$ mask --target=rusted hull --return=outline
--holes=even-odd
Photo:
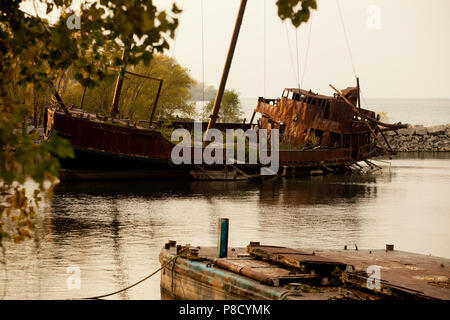
[[[215,267],[211,264],[179,258],[175,262],[168,265],[161,271],[161,282],[160,282],[162,297],[183,300],[272,300],[281,299],[287,290],[283,288],[272,287],[262,284],[258,281],[226,270]],[[163,249],[160,255],[160,263],[164,264],[174,257],[173,252]]]
[[[355,107],[359,96],[359,87],[347,88],[341,92],[336,89],[339,95],[331,96],[320,95],[309,91],[298,89],[285,89],[280,99],[271,99],[259,98],[254,112],[261,114],[258,124],[259,128],[270,130],[279,128],[281,135],[281,143],[291,150],[303,150],[299,153],[291,153],[280,158],[288,157],[290,162],[292,158],[301,158],[307,161],[360,161],[367,160],[380,154],[377,146],[378,138],[377,134],[386,130],[394,130],[406,127],[401,124],[388,124],[382,123],[373,111]],[[309,149],[321,149],[314,156],[302,152]],[[392,156],[384,146],[380,145],[383,155]]]
[[[210,165],[203,163],[195,163],[193,158],[197,151],[192,151],[191,164],[181,165],[174,165],[171,161],[171,152],[174,144],[166,139],[159,131],[130,125],[119,120],[113,123],[95,115],[77,111],[66,113],[48,110],[46,118],[46,134],[47,138],[53,131],[70,140],[75,152],[75,158],[62,160],[61,180],[99,180],[181,178],[215,180],[233,180],[253,178],[259,175],[260,164],[241,163],[230,166],[226,164],[220,165]],[[297,167],[309,170],[319,169],[325,166],[330,169],[337,168],[345,168],[356,161],[366,159],[376,155],[376,149],[371,144],[357,152],[350,148],[323,148],[312,150],[279,150],[279,167]],[[221,123],[217,127],[222,130],[229,129],[239,129],[246,130],[251,128],[251,124]],[[194,130],[194,122],[173,122],[171,128],[184,128],[190,131]],[[204,122],[201,128],[206,129],[208,123]],[[226,150],[224,150],[223,159],[226,159]],[[302,174],[300,170],[296,174]]]
[[[171,167],[167,163],[141,157],[135,157],[113,154],[91,150],[84,150],[75,148],[75,159],[61,159],[62,168],[59,176],[61,180],[137,180],[158,179],[167,178],[186,179],[190,178],[189,169],[184,166]]]
[[[48,110],[46,120],[46,137],[54,132],[68,139],[72,144],[75,155],[74,159],[61,159],[62,168],[60,175],[60,180],[127,180],[173,178],[190,178],[189,169],[185,166],[172,166],[170,162],[170,155],[173,145],[157,131],[129,126],[122,124],[108,123],[100,119],[95,118],[95,115],[74,112],[67,114]]]
[[[46,131],[47,136],[53,130],[62,136],[68,138],[73,146],[81,150],[90,150],[123,156],[149,159],[155,162],[168,162],[170,158],[170,154],[173,144],[163,137],[161,133],[153,130],[147,130],[119,124],[109,123],[100,120],[89,118],[85,118],[83,113],[75,114],[65,114],[49,110]]]

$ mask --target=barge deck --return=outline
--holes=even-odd
[[[162,265],[167,264],[161,272],[161,291],[162,299],[219,300],[318,300],[339,299],[362,300],[396,299],[403,300],[441,299],[446,300],[450,299],[450,259],[399,251],[394,251],[389,247],[385,250],[370,250],[354,249],[350,250],[306,249],[299,250],[273,246],[263,246],[258,243],[252,243],[246,248],[229,248],[227,258],[217,258],[217,249],[213,247],[176,246],[172,240],[160,253],[160,261]]]

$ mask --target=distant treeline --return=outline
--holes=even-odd
[[[155,78],[163,79],[163,84],[155,114],[155,120],[174,119],[194,120],[201,119],[207,121],[211,112],[217,89],[213,87],[196,82],[189,74],[188,69],[179,65],[175,59],[162,54],[155,54],[149,66],[139,64],[128,68],[128,71]],[[65,103],[79,107],[87,111],[104,115],[109,115],[116,81],[116,76],[107,77],[97,85],[86,89],[85,95],[83,99],[84,88],[78,82],[73,80],[74,76],[68,69],[61,78],[59,89]],[[148,120],[154,105],[158,90],[159,82],[140,78],[127,73],[121,92],[119,106],[119,117],[123,119],[129,119],[133,121],[142,120]],[[226,122],[241,122],[243,115],[238,93],[234,90],[225,90],[222,102],[219,121]],[[209,101],[202,110],[196,111],[195,102],[203,100],[203,89],[205,101]]]
[[[217,90],[214,86],[209,85],[205,85],[201,82],[196,82],[191,88],[190,92],[192,101],[209,101],[215,98]],[[203,92],[204,89],[204,94]]]
[[[195,119],[196,115],[195,106],[191,99],[190,88],[196,81],[190,77],[187,69],[178,64],[175,59],[161,54],[155,54],[149,66],[141,64],[129,67],[127,71],[163,80],[163,84],[155,114],[155,119],[166,119],[176,117]],[[140,120],[148,120],[154,106],[160,81],[145,79],[127,74],[121,91],[119,107],[119,117],[129,119],[133,121]],[[102,81],[99,85],[86,90],[86,96],[82,99],[84,88],[77,82],[70,80],[71,76],[69,71],[66,85],[61,87],[61,91],[64,101],[70,105],[80,106],[83,99],[82,108],[90,112],[108,115],[110,111],[116,79],[114,76]]]

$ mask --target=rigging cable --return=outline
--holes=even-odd
[[[297,80],[297,84],[299,91],[300,89],[300,69],[299,58],[300,52],[299,54],[298,36],[299,30],[297,27],[295,33],[296,46],[296,50],[297,70],[297,75],[298,75]]]
[[[175,33],[173,48],[172,46],[172,51],[170,55],[171,58],[173,58],[176,46],[178,36],[178,32]],[[184,0],[182,1],[181,10],[182,11],[184,10],[184,6],[185,2]]]
[[[355,78],[357,78],[357,74],[354,62],[350,44],[349,40],[345,26],[344,20],[340,5],[339,0],[336,0],[336,2],[343,30],[349,55],[351,62]],[[362,91],[361,88],[359,89],[362,102],[365,107],[369,107],[365,99]]]
[[[202,45],[201,43],[202,51],[202,98],[203,110],[205,106],[205,71],[204,52],[204,5],[203,0],[201,0],[201,39]]]
[[[295,66],[291,50],[291,48],[288,31],[286,22],[284,22],[285,31],[288,45],[288,49],[291,63],[292,70],[294,74],[294,78],[298,81],[296,82],[299,83],[299,78],[296,72],[295,67]]]
[[[263,44],[264,48],[263,49],[263,79],[264,83],[263,84],[263,93],[265,98],[266,96],[266,0],[263,0],[263,37],[264,35]]]
[[[349,55],[351,62],[355,78],[356,77],[357,77],[356,69],[355,66],[351,50],[349,40],[347,34],[341,9],[340,5],[339,0],[336,0],[336,2],[343,30],[346,41],[347,48],[349,53]]]
[[[308,38],[307,42],[307,46],[305,55],[305,59],[304,64],[302,78],[300,83],[300,87],[303,87],[303,83],[306,72],[307,65],[309,54],[310,43],[312,30],[313,19],[313,15],[311,15],[310,20],[310,25]]]

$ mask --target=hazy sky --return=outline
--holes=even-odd
[[[227,86],[240,92],[242,98],[259,96],[279,97],[284,87],[296,87],[300,81],[303,88],[326,94],[332,93],[329,83],[341,89],[355,84],[355,73],[360,77],[363,97],[367,98],[450,98],[450,0],[318,0],[318,10],[314,11],[309,23],[303,25],[297,30],[288,22],[282,22],[277,15],[276,0],[248,0],[247,7]],[[204,64],[204,81],[209,85],[218,86],[237,14],[240,0],[176,0],[177,5],[183,8],[175,42],[168,54],[176,58],[180,64],[188,68],[195,79],[202,82]],[[154,0],[160,9],[170,7],[174,0]],[[350,55],[338,8],[339,2],[351,52]],[[202,2],[203,6],[204,44],[204,55],[202,59]],[[297,58],[300,66],[299,79],[297,82]],[[30,11],[34,10],[31,2],[26,8]],[[352,55],[355,72],[351,63]]]
[[[360,78],[364,98],[450,98],[450,0],[339,0],[356,72]],[[276,0],[249,0],[233,62],[227,86],[238,90],[243,98],[260,96],[275,97],[280,95],[284,87],[297,87],[297,69],[296,32],[289,22],[283,23],[277,16]],[[189,68],[193,77],[201,82],[203,77],[202,66],[204,60],[206,84],[218,86],[237,13],[240,0],[203,0],[204,14],[204,57],[202,61],[201,0],[177,0],[178,5],[184,9],[177,34],[173,55],[182,65]],[[318,10],[313,13],[311,21],[301,26],[298,32],[300,79],[304,78],[302,87],[330,95],[329,82],[341,89],[356,83],[336,0],[318,0]],[[308,59],[305,60],[311,24],[311,36]],[[264,90],[264,51],[266,56],[266,85]],[[159,0],[158,5],[162,7],[173,1]],[[266,46],[264,49],[264,23],[266,27]],[[264,1],[266,5],[266,14],[264,18]]]

